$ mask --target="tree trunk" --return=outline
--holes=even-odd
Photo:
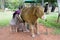
[[[44,0],[42,0],[42,7],[44,4]]]
[[[60,13],[59,12],[57,22],[59,22]]]
[[[1,0],[1,9],[4,9],[4,0]]]
[[[57,0],[58,5],[58,9],[59,13],[58,11],[59,14],[58,15],[57,22],[59,22],[60,12],[60,0]]]

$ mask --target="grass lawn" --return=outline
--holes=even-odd
[[[39,19],[38,18],[39,23],[41,23],[45,25],[47,27],[51,28],[55,28],[54,32],[52,33],[56,34],[60,34],[60,21],[59,23],[55,22],[57,21],[58,13],[51,13],[45,16],[47,16],[47,21],[46,21]]]
[[[9,23],[12,17],[12,12],[0,12],[0,27],[7,26]]]

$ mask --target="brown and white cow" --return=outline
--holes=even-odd
[[[35,27],[36,29],[36,33],[39,34],[39,27],[35,26],[36,25],[37,23],[37,19],[39,18],[43,18],[44,13],[43,8],[39,6],[34,6],[36,7],[27,7],[23,8],[21,13],[21,17],[23,20],[23,21],[28,23],[29,25],[30,31],[32,35],[32,37],[35,37],[34,28]]]

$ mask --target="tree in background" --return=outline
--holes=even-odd
[[[0,6],[3,10],[4,8],[9,8],[9,9],[17,9],[19,5],[23,5],[24,2],[24,0],[0,0]],[[38,2],[43,5],[45,2],[53,3],[56,2],[56,0],[33,0],[34,1]],[[27,1],[25,0],[25,1]],[[29,0],[28,0],[29,1]],[[32,0],[31,0],[32,1]]]
[[[16,9],[23,4],[23,0],[11,0],[13,1],[9,0],[6,0],[5,3],[5,8],[14,9],[12,10]]]

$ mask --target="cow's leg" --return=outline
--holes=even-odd
[[[25,25],[23,27],[23,32],[29,32],[29,30],[27,28],[27,23],[25,21]]]
[[[34,30],[34,25],[30,25],[30,29],[32,37],[35,37]]]
[[[39,34],[41,34],[39,32],[39,28],[37,24],[39,23],[35,23],[36,33]]]

